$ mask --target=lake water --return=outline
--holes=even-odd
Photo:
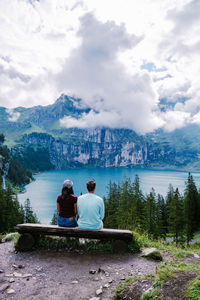
[[[168,190],[169,184],[172,184],[174,188],[178,187],[180,192],[183,192],[185,187],[185,182],[188,176],[188,172],[177,171],[159,170],[130,168],[108,168],[104,169],[76,169],[49,171],[41,173],[35,176],[35,181],[26,186],[26,192],[18,195],[19,202],[23,204],[28,197],[30,199],[32,208],[37,215],[41,223],[49,224],[56,209],[56,199],[61,190],[63,181],[66,179],[71,179],[74,183],[74,193],[78,196],[82,193],[86,193],[86,182],[93,177],[97,183],[96,194],[102,197],[107,195],[107,186],[110,181],[118,183],[123,181],[124,179],[129,178],[133,181],[137,173],[140,179],[141,188],[144,194],[150,192],[152,187],[155,189],[156,193],[159,193],[165,197]],[[192,173],[194,179],[198,188],[200,185],[200,173]]]

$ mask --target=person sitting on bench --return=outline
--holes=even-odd
[[[67,227],[76,227],[77,225],[76,215],[77,213],[77,198],[74,194],[72,186],[73,186],[73,182],[68,179],[64,181],[61,194],[58,196],[57,201],[57,209],[58,213],[57,222],[58,226]]]
[[[102,198],[94,194],[96,187],[96,183],[94,179],[88,181],[86,185],[87,187],[88,193],[80,196],[78,197],[77,208],[79,218],[78,221],[78,227],[83,229],[87,229],[98,230],[103,228],[103,223],[102,221],[104,217],[104,203]]]

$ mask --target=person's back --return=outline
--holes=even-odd
[[[73,184],[74,183],[70,180],[65,180],[63,184],[62,193],[58,196],[57,201],[57,209],[58,213],[57,222],[58,226],[71,227],[76,227],[77,225],[76,217],[77,209],[77,198],[74,194],[72,186]]]
[[[83,195],[78,198],[77,207],[79,217],[78,222],[78,226],[83,229],[99,230],[99,229],[103,228],[103,223],[102,221],[104,217],[104,203],[102,198],[94,194],[96,183],[94,185],[90,184],[96,181],[92,180],[94,181],[90,181],[87,183],[88,193]]]

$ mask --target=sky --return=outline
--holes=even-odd
[[[88,114],[83,114],[78,120],[68,116],[60,120],[61,126],[86,128],[90,127],[103,126],[114,128],[131,128],[141,135],[161,128],[169,132],[190,124],[200,124],[200,0],[85,0],[81,1],[71,0],[0,0],[0,106],[8,107],[9,119],[14,122],[19,118],[20,114],[13,111],[14,107],[22,106],[27,107],[52,104],[62,94],[81,98],[84,105],[93,108]]]

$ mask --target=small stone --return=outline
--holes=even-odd
[[[12,274],[16,277],[22,277],[22,274],[17,272],[15,272]]]
[[[109,285],[108,283],[104,285],[104,288],[109,288],[110,287],[110,283]]]
[[[141,256],[144,257],[156,260],[162,261],[163,259],[161,253],[155,248],[146,248],[144,249],[143,250]]]
[[[111,279],[107,282],[110,284],[114,281]]]
[[[120,280],[125,280],[125,277],[121,277]]]
[[[41,267],[36,267],[35,270],[39,272],[43,270],[43,268]]]
[[[1,242],[4,243],[11,240],[11,239],[19,233],[16,232],[14,233],[10,233],[5,236],[2,240]]]
[[[13,277],[14,274],[7,274],[4,276],[9,277]]]
[[[32,277],[32,274],[23,274],[22,276],[23,278]]]
[[[15,282],[14,278],[10,278],[9,281],[11,283]]]
[[[19,264],[18,267],[20,269],[24,268],[26,266]]]
[[[4,270],[0,269],[0,273],[4,273]]]
[[[76,284],[80,283],[76,280],[72,281],[72,284]]]
[[[100,268],[99,267],[98,272],[99,274],[100,272],[105,273],[105,270],[104,270]]]
[[[90,270],[89,273],[91,274],[95,274],[96,272],[96,270]]]
[[[15,293],[15,290],[14,289],[10,289],[10,288],[6,290],[7,294],[11,294]]]
[[[17,269],[19,267],[15,264],[14,264],[11,266],[15,269]]]
[[[102,294],[103,292],[101,288],[97,290],[96,291],[96,295],[98,296]]]
[[[93,297],[88,300],[100,300],[100,297]]]
[[[100,278],[96,277],[92,280],[97,281],[99,281],[99,279]]]
[[[2,292],[8,288],[9,288],[10,285],[8,284],[3,284],[2,286],[1,284],[0,291],[1,292]]]
[[[199,255],[195,253],[194,256],[196,258],[200,258],[200,256]]]

